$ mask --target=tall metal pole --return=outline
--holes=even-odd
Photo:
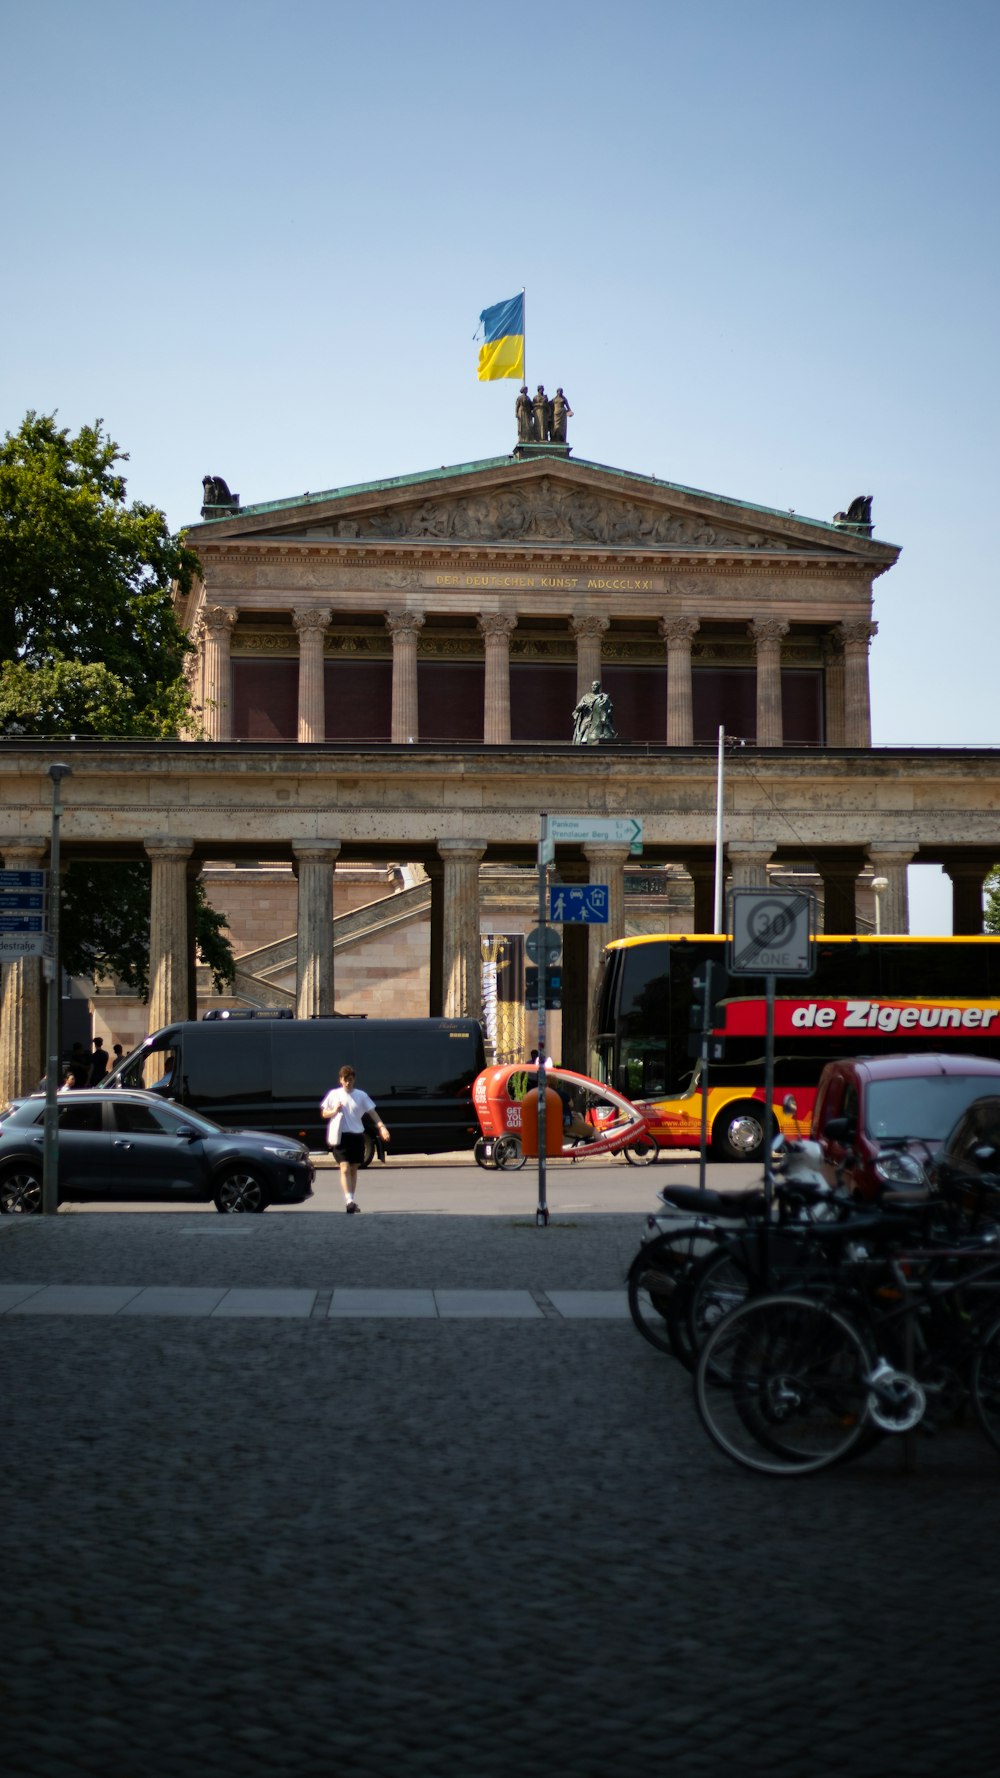
[[[523,334],[522,363],[522,382],[527,388],[526,362],[526,287],[522,287],[522,322]]]
[[[56,1096],[59,1084],[60,1058],[60,995],[61,973],[60,950],[60,824],[61,811],[60,788],[62,779],[71,774],[71,767],[57,762],[47,769],[52,782],[52,808],[49,870],[48,925],[52,953],[43,961],[47,983],[47,1044],[46,1093],[43,1138],[43,1177],[42,1214],[55,1215],[58,1209],[58,1112]]]
[[[722,933],[723,879],[723,800],[724,778],[724,728],[720,725],[718,731],[717,777],[716,825],[715,846],[715,887],[713,932],[717,935]]]
[[[549,1220],[546,1193],[546,1008],[548,979],[547,916],[546,902],[548,818],[546,813],[540,813],[538,884],[538,920],[539,942],[538,973],[538,1061],[537,1076],[538,1108],[537,1121],[538,1143],[538,1204],[536,1212],[536,1226],[546,1226]]]

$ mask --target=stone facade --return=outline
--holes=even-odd
[[[530,889],[540,810],[639,817],[644,827],[643,866],[662,867],[658,906],[625,887],[634,864],[620,850],[559,848],[557,866],[567,879],[605,882],[610,890],[611,925],[567,943],[564,1059],[585,1066],[589,999],[601,943],[628,930],[711,930],[718,725],[739,742],[727,761],[724,829],[728,880],[753,884],[808,873],[821,889],[826,930],[852,931],[871,918],[870,879],[886,878],[879,905],[882,930],[906,930],[906,863],[943,862],[955,881],[956,931],[976,929],[976,892],[996,850],[1000,758],[990,753],[871,751],[868,676],[873,584],[899,554],[861,528],[801,519],[559,456],[503,459],[233,512],[191,529],[203,572],[178,614],[199,644],[194,679],[210,741],[59,746],[73,773],[64,786],[63,856],[147,856],[153,860],[150,1008],[99,991],[97,1028],[126,1043],[153,1024],[195,1011],[189,913],[192,875],[208,868],[212,903],[231,915],[238,965],[233,1004],[348,1011],[480,1014],[481,932],[525,932],[536,918]],[[47,853],[47,744],[9,743],[0,761],[4,862]],[[33,1083],[41,972],[8,964],[4,976],[3,1091]],[[595,677],[613,694],[620,745],[573,748],[569,712]]]

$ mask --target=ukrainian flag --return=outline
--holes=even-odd
[[[524,379],[524,292],[515,297],[481,311],[480,320],[484,330],[484,342],[480,349],[478,367],[478,380],[497,380],[507,378]]]

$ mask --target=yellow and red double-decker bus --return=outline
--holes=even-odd
[[[698,1054],[705,963],[713,961],[711,1064],[708,1071],[707,1126],[713,1159],[760,1160],[768,1122],[764,1101],[766,986],[764,976],[725,976],[726,937],[707,935],[653,935],[619,940],[606,948],[596,1005],[595,1045],[600,1076],[634,1101],[656,1107],[652,1131],[661,1146],[696,1147],[700,1143],[702,1107]],[[816,971],[808,980],[778,979],[775,1006],[775,1102],[770,1121],[792,1135],[795,1125],[780,1112],[780,1101],[788,1091],[795,1095],[799,1127],[809,1126],[818,1078],[826,1061],[847,1055],[874,1055],[918,1050],[972,1053],[1000,1059],[1000,938],[857,937],[822,936],[816,939]]]

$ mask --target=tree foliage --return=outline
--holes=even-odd
[[[171,583],[185,594],[198,567],[197,557],[170,533],[163,511],[136,501],[126,505],[126,483],[119,466],[128,460],[97,422],[72,435],[51,416],[31,411],[17,432],[0,441],[0,737],[174,738],[199,731],[183,667],[191,648],[177,620]],[[148,984],[150,862],[104,864],[82,861],[69,863],[60,888],[63,965],[73,974],[113,976],[145,996]],[[232,980],[234,969],[223,917],[210,908],[198,883],[195,900],[197,946],[219,985]]]
[[[987,875],[984,882],[984,932],[988,934],[1000,934],[1000,866],[995,866]]]

